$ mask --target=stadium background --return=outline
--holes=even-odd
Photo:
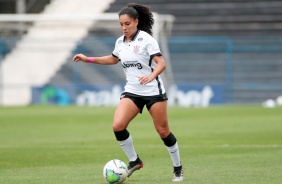
[[[118,98],[124,79],[121,66],[100,66],[82,63],[72,63],[72,56],[79,52],[94,55],[108,54],[112,52],[114,40],[121,34],[116,12],[126,4],[126,0],[16,0],[0,0],[0,184],[40,184],[44,183],[61,184],[106,184],[101,172],[106,162],[114,158],[118,158],[126,162],[127,158],[116,141],[112,132],[112,120]],[[281,107],[273,108],[261,108],[261,102],[269,98],[274,99],[281,94],[281,42],[281,1],[267,0],[189,0],[185,1],[175,0],[169,1],[159,0],[149,1],[142,0],[137,2],[150,5],[158,17],[157,37],[169,66],[164,74],[168,86],[171,102],[180,105],[168,107],[170,128],[177,137],[181,153],[181,159],[185,172],[185,183],[194,184],[281,184],[282,162],[282,118]],[[172,169],[168,153],[153,126],[151,117],[148,111],[143,111],[142,115],[137,116],[128,128],[134,137],[135,147],[145,164],[144,168],[124,182],[133,184],[171,184]],[[223,105],[214,105],[207,108],[183,108],[178,106],[206,106],[210,103]],[[66,105],[70,103],[97,105],[109,104],[112,106],[88,106]],[[97,19],[97,12],[113,12]],[[174,16],[173,25],[170,17]]]
[[[172,24],[168,21],[163,23],[157,36],[163,51],[169,63],[169,68],[165,75],[171,105],[190,106],[206,106],[210,104],[259,104],[268,99],[275,99],[282,94],[282,1],[278,0],[177,0],[174,1],[162,0],[152,1],[141,0],[137,3],[148,4],[155,13],[171,15],[175,18]],[[0,21],[0,85],[0,105],[54,104],[65,105],[75,103],[81,105],[115,105],[124,82],[124,78],[121,66],[102,66],[82,64],[75,64],[71,61],[73,55],[80,52],[89,55],[98,56],[111,53],[116,39],[121,33],[117,20],[108,21],[102,20],[91,21],[87,19],[87,21],[56,21],[38,22]],[[130,1],[124,0],[96,2],[91,0],[75,1],[43,0],[39,1],[31,0],[0,0],[0,15],[20,13],[60,15],[65,13],[73,17],[94,12],[115,13]]]

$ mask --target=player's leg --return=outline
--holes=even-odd
[[[157,102],[152,105],[149,110],[150,114],[151,114],[154,124],[156,130],[166,146],[172,160],[174,168],[174,175],[172,179],[173,182],[183,181],[183,172],[182,165],[180,159],[180,155],[177,141],[175,137],[170,131],[168,122],[167,109],[167,101],[160,101],[162,102]]]
[[[143,167],[143,163],[139,158],[134,148],[133,142],[132,138],[130,134],[126,129],[130,122],[140,111],[140,110],[131,99],[127,98],[122,98],[116,109],[113,122],[113,130],[115,134],[117,140],[130,161],[128,167],[128,177],[135,171],[140,168]]]
[[[126,129],[132,119],[134,119],[136,116],[140,111],[140,110],[134,103],[131,99],[127,98],[122,98],[119,103],[115,111],[113,123],[113,131],[116,132]]]

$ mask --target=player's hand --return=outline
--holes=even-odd
[[[138,77],[139,79],[140,84],[145,85],[151,82],[153,79],[152,79],[148,76],[140,76]]]
[[[87,62],[87,56],[86,56],[82,54],[78,54],[74,56],[73,61],[76,62],[80,61]]]

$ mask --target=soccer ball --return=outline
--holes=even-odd
[[[125,181],[126,179],[128,170],[127,167],[123,161],[117,159],[113,159],[106,163],[105,167],[104,165],[103,174],[104,178],[111,184],[119,184]]]

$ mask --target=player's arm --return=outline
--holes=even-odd
[[[119,60],[118,58],[113,56],[113,55],[104,56],[100,57],[88,57],[82,54],[78,54],[74,56],[73,61],[76,62],[83,61],[81,62],[90,63],[105,65],[111,65],[116,64],[120,61]]]
[[[156,66],[154,69],[154,71],[148,76],[141,76],[140,75],[139,80],[142,85],[145,85],[153,80],[165,70],[166,66],[166,64],[164,58],[160,55],[156,55],[158,56],[154,56],[153,59],[157,65]]]
[[[156,56],[153,58],[153,62],[154,60],[156,64],[157,64],[154,70],[150,75],[150,77],[152,77],[154,79],[164,71],[166,67],[166,64],[164,59],[163,56],[159,55],[161,56]]]

